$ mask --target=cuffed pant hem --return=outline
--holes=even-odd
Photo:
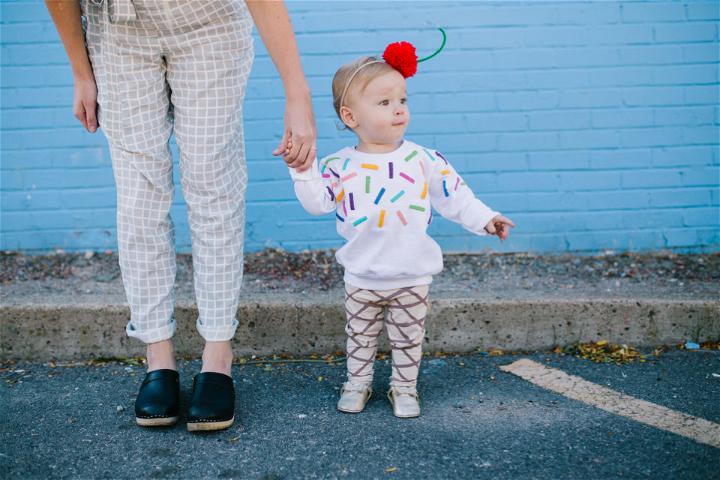
[[[154,343],[170,339],[174,336],[176,329],[176,322],[174,319],[169,323],[161,327],[148,330],[138,330],[133,326],[132,322],[128,323],[126,327],[126,332],[129,337],[138,339],[147,344]]]
[[[226,341],[231,340],[234,336],[239,323],[235,318],[230,325],[215,327],[210,327],[203,325],[199,318],[196,323],[196,327],[199,333],[204,339],[206,341]]]

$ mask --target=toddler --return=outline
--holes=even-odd
[[[332,85],[334,108],[341,121],[357,136],[357,145],[346,147],[324,158],[304,172],[290,171],[297,197],[306,211],[314,215],[335,213],[338,233],[347,241],[335,254],[344,269],[347,346],[347,381],[343,384],[337,407],[341,412],[360,413],[372,394],[373,367],[379,335],[384,322],[392,349],[392,372],[388,397],[398,418],[419,417],[420,407],[416,387],[428,308],[428,289],[434,275],[443,270],[442,249],[425,231],[432,220],[432,209],[477,235],[495,234],[503,241],[514,224],[476,198],[469,187],[441,154],[404,138],[410,119],[406,89],[406,73],[401,66],[395,66],[375,57],[363,57],[340,68],[335,74]]]

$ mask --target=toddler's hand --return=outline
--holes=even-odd
[[[509,234],[509,227],[515,227],[515,224],[509,219],[501,215],[497,215],[484,227],[487,232],[492,235],[497,235],[501,241],[506,239]]]

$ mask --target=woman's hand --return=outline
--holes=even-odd
[[[515,227],[515,224],[509,219],[501,215],[497,215],[485,226],[485,230],[492,235],[497,235],[501,241],[506,239],[509,234],[509,227]]]
[[[98,127],[97,112],[97,88],[94,78],[86,79],[75,79],[74,86],[74,90],[73,111],[74,115],[88,132],[95,133]]]
[[[285,129],[278,147],[271,153],[276,156],[281,155],[289,167],[302,171],[308,170],[317,154],[316,140],[317,138],[314,115],[309,94],[296,97],[287,97],[284,117]]]

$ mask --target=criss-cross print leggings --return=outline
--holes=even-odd
[[[370,290],[358,288],[345,283],[345,306],[347,318],[346,329],[347,337],[347,377],[349,382],[357,384],[371,384],[373,379],[373,366],[377,349],[377,340],[385,324],[392,349],[392,372],[389,385],[399,387],[416,387],[422,353],[422,344],[425,332],[425,319],[429,308],[428,297],[429,286],[425,285],[388,290]]]
[[[236,315],[243,270],[244,209],[247,178],[244,147],[242,103],[253,59],[252,20],[244,0],[81,0],[86,42],[98,88],[99,124],[108,140],[117,190],[117,234],[122,279],[132,315],[126,329],[127,334],[149,344],[170,338],[175,333],[174,306],[175,257],[173,225],[169,213],[174,197],[173,168],[168,142],[174,130],[180,153],[180,179],[188,211],[192,245],[195,291],[199,312],[196,327],[206,341],[221,341],[233,338],[237,324]]]

